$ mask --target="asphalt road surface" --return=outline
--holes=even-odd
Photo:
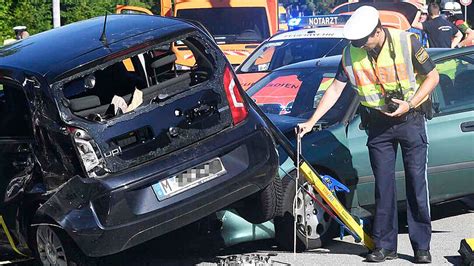
[[[363,261],[367,251],[363,246],[354,242],[352,237],[347,236],[342,240],[336,238],[323,248],[312,250],[302,253],[282,252],[278,250],[273,240],[264,240],[241,244],[226,248],[219,247],[214,240],[198,238],[188,233],[180,233],[170,234],[164,239],[157,241],[152,241],[129,250],[120,254],[101,259],[99,265],[216,265],[224,259],[229,259],[233,256],[243,256],[254,257],[259,255],[275,265],[359,265],[370,264]],[[474,211],[468,209],[465,205],[458,201],[432,206],[433,232],[431,250],[434,265],[445,264],[459,265],[461,263],[458,251],[461,239],[474,237]],[[410,245],[407,226],[401,220],[398,247],[399,258],[395,260],[384,262],[383,265],[411,265],[413,261],[413,253]],[[25,262],[21,265],[33,265],[33,262]]]

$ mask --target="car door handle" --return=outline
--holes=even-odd
[[[469,121],[467,122],[461,123],[461,131],[463,132],[467,132],[474,131],[474,121]]]

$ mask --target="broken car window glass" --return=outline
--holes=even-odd
[[[210,56],[200,52],[205,50],[197,39],[193,37],[187,37],[178,41],[181,45],[177,48],[171,41],[154,46],[152,50],[148,50],[117,62],[109,66],[66,83],[63,87],[63,93],[72,112],[76,115],[95,121],[107,120],[121,114],[130,112],[142,106],[162,101],[187,91],[194,86],[208,80],[213,70]],[[175,49],[184,49],[189,50],[189,55],[185,53],[186,58],[178,58]],[[184,60],[192,66],[184,66],[180,63]]]
[[[0,137],[8,137],[10,138],[31,136],[31,127],[29,110],[26,98],[22,90],[14,85],[6,84],[0,84]]]

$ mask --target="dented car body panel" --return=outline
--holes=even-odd
[[[46,224],[62,228],[86,256],[97,257],[116,253],[198,220],[265,188],[277,174],[278,160],[274,142],[264,122],[237,94],[242,91],[228,62],[212,40],[198,28],[181,20],[139,15],[108,16],[105,31],[106,39],[100,39],[105,21],[103,17],[72,24],[36,35],[0,49],[0,108],[13,113],[0,125],[11,132],[0,132],[0,170],[3,177],[0,188],[3,199],[0,208],[0,245],[18,253],[29,254],[37,225]],[[166,49],[172,42],[182,42],[196,53],[196,65],[189,69],[179,69]],[[114,101],[119,97],[131,107],[136,99],[136,106],[125,110]],[[19,126],[8,128],[12,120],[20,121]]]

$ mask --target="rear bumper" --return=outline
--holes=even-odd
[[[61,225],[86,255],[96,257],[113,254],[129,248],[198,220],[256,192],[265,187],[277,173],[278,161],[274,145],[266,130],[261,129],[239,140],[202,155],[195,154],[194,158],[183,165],[170,169],[166,169],[144,178],[136,177],[139,181],[111,189],[107,182],[77,177],[72,179],[67,183],[38,210],[43,214],[51,217]],[[163,179],[215,157],[221,158],[227,173],[167,199],[159,201],[153,191],[152,185]]]

